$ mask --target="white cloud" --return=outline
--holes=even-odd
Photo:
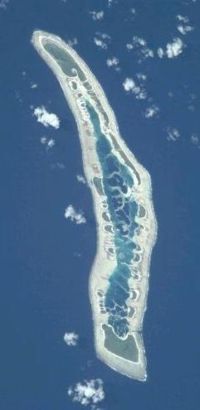
[[[139,80],[142,82],[146,81],[147,80],[147,76],[145,74],[141,73],[137,73],[136,76],[138,79]]]
[[[199,145],[199,136],[195,133],[193,134],[192,134],[190,139],[191,139],[192,144],[197,145]]]
[[[106,61],[107,66],[110,67],[115,67],[113,68],[117,71],[120,71],[119,63],[119,59],[115,57],[110,57],[112,58],[108,58]]]
[[[193,31],[194,29],[194,27],[190,25],[184,25],[180,24],[177,26],[177,30],[183,35],[185,35],[189,32]]]
[[[147,45],[146,40],[142,38],[137,36],[133,36],[133,44],[136,48],[138,46],[145,47]]]
[[[167,127],[167,139],[168,141],[172,141],[174,142],[178,140],[180,136],[180,133],[178,129],[173,127]]]
[[[108,47],[109,42],[110,44],[111,38],[108,34],[99,32],[96,32],[95,35],[94,39],[94,43],[99,47],[103,49],[107,49]]]
[[[130,8],[129,10],[129,14],[126,20],[127,21],[133,21],[135,19],[136,15],[136,9],[134,8]]]
[[[78,44],[78,39],[75,37],[71,39],[68,39],[67,44],[68,42],[68,45],[72,47]]]
[[[129,51],[134,49],[138,55],[139,59],[138,61],[139,63],[148,58],[152,58],[154,57],[154,53],[152,49],[149,48],[145,39],[138,36],[133,36],[132,40],[131,42],[126,44],[126,47]]]
[[[129,78],[127,77],[122,84],[123,87],[125,91],[130,93],[130,92],[134,94],[136,98],[140,100],[145,99],[147,98],[147,94],[145,89],[140,85],[136,84],[136,82],[131,78]]]
[[[40,140],[41,144],[46,145],[47,149],[48,149],[52,148],[55,144],[55,139],[51,138],[49,139],[45,136],[41,137]]]
[[[166,46],[166,54],[168,58],[172,58],[176,57],[182,53],[183,52],[183,48],[184,46],[183,42],[180,38],[176,38],[174,39],[173,39],[172,43],[168,43]]]
[[[68,332],[68,333],[66,332],[63,337],[64,341],[67,345],[68,346],[76,346],[78,342],[79,336],[74,332]]]
[[[90,15],[91,13],[92,18],[94,21],[101,20],[103,19],[104,15],[104,11],[102,10],[100,11],[90,11]]]
[[[86,180],[85,180],[84,176],[80,175],[76,175],[77,181],[81,183],[86,184]]]
[[[134,48],[133,45],[134,44],[128,43],[127,42],[126,47],[128,50],[132,50]]]
[[[55,145],[55,141],[52,137],[51,140],[50,138],[47,144],[47,147],[50,148],[51,148]]]
[[[70,219],[71,221],[76,223],[77,224],[82,224],[86,223],[86,219],[83,214],[82,212],[77,212],[72,205],[69,205],[65,210],[65,211],[64,215],[66,219]]]
[[[96,35],[100,36],[101,38],[105,40],[110,41],[111,39],[110,35],[106,34],[108,33],[96,32]]]
[[[157,53],[159,58],[163,58],[165,54],[165,52],[160,46],[157,51]]]
[[[180,38],[174,38],[172,42],[171,43],[167,43],[166,48],[164,49],[160,47],[158,48],[157,53],[159,58],[163,58],[165,56],[170,59],[177,57],[182,53],[185,46],[183,42]]]
[[[42,124],[46,127],[48,127],[50,126],[56,129],[58,129],[60,125],[60,121],[57,115],[53,113],[49,113],[44,106],[40,106],[35,108],[33,114],[36,118],[38,122]]]
[[[115,0],[107,0],[108,4],[108,7],[110,7],[114,4],[112,3],[117,3],[117,1]]]
[[[145,90],[140,88],[139,86],[140,91],[139,89],[139,92],[135,91],[135,93],[136,99],[141,100],[145,100],[147,98],[147,94]],[[137,91],[137,88],[136,89]]]
[[[47,137],[43,136],[44,137],[41,137],[40,141],[42,144],[46,144],[47,142]]]
[[[38,87],[38,84],[36,83],[31,83],[31,89],[34,89]]]
[[[194,28],[190,23],[188,16],[184,16],[179,14],[176,17],[177,21],[178,19],[179,25],[178,24],[177,29],[182,35],[186,35],[189,31],[190,32],[194,30]]]
[[[158,115],[159,109],[159,107],[154,104],[153,105],[147,108],[146,108],[145,112],[144,116],[145,114],[145,118],[150,119],[148,118],[152,118]]]
[[[4,9],[5,11],[9,2],[9,0],[0,0],[0,8]]]
[[[123,89],[124,87],[125,91],[129,92],[134,90],[135,88],[135,83],[133,79],[132,78],[128,78],[128,77],[124,80],[123,85]]]
[[[113,66],[117,66],[119,64],[119,60],[115,57],[111,57],[113,58],[108,58],[106,61],[106,62],[109,67]]]
[[[91,406],[92,409],[97,410],[97,409],[96,405],[102,401],[105,397],[105,395],[103,387],[103,381],[100,379],[92,379],[90,380],[86,380],[82,383],[80,382],[78,383],[74,386],[70,386],[68,389],[68,394],[72,399],[75,402],[79,402],[81,405],[86,406]]]
[[[56,166],[61,169],[65,169],[65,165],[62,163],[58,162],[57,161]]]
[[[103,49],[107,49],[107,47],[106,43],[99,39],[95,37],[94,36],[94,41],[95,45]]]
[[[187,23],[189,23],[189,18],[186,16],[185,16],[178,14],[176,17],[178,21],[182,22],[186,24]]]

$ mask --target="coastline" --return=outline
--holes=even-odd
[[[152,250],[156,240],[157,234],[157,224],[152,199],[152,192],[151,179],[148,172],[137,160],[134,155],[126,145],[121,136],[115,115],[100,85],[85,63],[71,47],[67,45],[58,37],[42,31],[34,31],[32,39],[32,43],[40,55],[52,70],[59,82],[68,104],[75,118],[78,130],[81,146],[83,158],[83,166],[87,181],[92,193],[97,229],[97,250],[91,270],[89,280],[89,294],[92,311],[94,325],[95,345],[97,356],[108,365],[115,370],[131,378],[143,381],[147,379],[145,350],[142,336],[141,334],[144,316],[147,306],[147,299],[149,287],[149,282],[150,266]],[[107,260],[105,256],[104,245],[106,235],[103,233],[102,216],[102,206],[98,195],[92,182],[93,176],[91,168],[87,165],[91,160],[101,168],[97,155],[93,152],[86,151],[85,140],[86,136],[82,124],[79,113],[77,110],[77,105],[67,84],[66,78],[61,69],[55,61],[43,47],[42,40],[47,39],[67,50],[79,64],[102,104],[110,120],[110,130],[114,134],[121,149],[133,164],[139,174],[141,179],[141,183],[134,194],[137,200],[144,205],[146,213],[144,225],[144,230],[143,237],[135,239],[145,247],[140,267],[142,272],[142,276],[138,282],[134,279],[134,285],[139,292],[139,298],[137,302],[137,311],[135,316],[130,322],[130,333],[134,336],[137,346],[139,354],[139,362],[133,362],[124,359],[114,354],[110,354],[104,346],[104,333],[101,325],[107,320],[108,314],[104,312],[104,316],[100,313],[96,295],[99,288],[108,286],[108,280],[102,278],[99,272],[103,271],[102,275],[107,278],[110,272],[116,267],[116,261],[111,260]],[[130,278],[129,282],[133,283],[133,278]],[[116,152],[116,156],[120,156],[119,152]],[[142,221],[137,217],[138,221]]]

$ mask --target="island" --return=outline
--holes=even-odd
[[[75,118],[81,145],[85,177],[92,193],[93,203],[97,229],[97,249],[89,279],[89,294],[91,305],[93,321],[95,346],[97,357],[117,372],[140,381],[145,381],[147,377],[147,366],[142,333],[144,315],[147,305],[147,297],[149,285],[149,272],[152,249],[155,243],[157,234],[157,223],[153,206],[152,197],[151,179],[149,173],[136,159],[120,135],[117,121],[103,90],[96,78],[76,51],[57,36],[43,31],[35,30],[32,36],[32,43],[39,54],[49,66],[59,82],[68,104]]]

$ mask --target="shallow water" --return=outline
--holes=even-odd
[[[106,399],[98,406],[105,410],[131,410],[135,407],[141,410],[197,410],[199,406],[200,378],[200,339],[199,314],[200,308],[199,241],[200,233],[198,220],[200,195],[198,177],[200,173],[199,148],[190,142],[191,133],[196,132],[199,136],[199,113],[194,99],[194,111],[188,110],[190,93],[200,96],[199,20],[200,6],[199,1],[166,1],[126,0],[127,8],[122,1],[113,1],[111,8],[104,4],[105,18],[100,22],[92,20],[87,10],[103,8],[103,1],[91,0],[64,1],[44,0],[10,0],[7,10],[0,9],[1,58],[0,79],[2,104],[1,109],[1,217],[1,258],[2,262],[0,295],[1,339],[0,406],[2,410],[81,409],[81,405],[71,401],[67,394],[67,387],[76,382],[99,377],[103,379]],[[78,38],[77,49],[99,80],[115,112],[123,138],[139,160],[148,170],[152,178],[154,203],[159,227],[158,241],[152,255],[148,304],[143,331],[148,364],[148,378],[146,383],[137,383],[122,376],[97,359],[94,349],[91,311],[89,303],[88,288],[89,275],[96,249],[96,230],[91,195],[86,186],[77,183],[76,174],[82,174],[81,152],[76,126],[55,77],[32,48],[30,40],[34,28],[47,30],[67,39]],[[143,37],[155,50],[178,35],[175,22],[177,14],[188,15],[195,30],[184,38],[186,47],[182,55],[173,60],[152,58],[139,64],[137,52],[128,52],[125,45],[135,34]],[[139,101],[124,92],[122,84],[126,76],[134,76],[141,72],[147,75],[147,90],[160,107],[159,118],[146,120],[142,112],[148,105],[148,101]],[[29,107],[43,104],[61,117],[60,130],[46,129],[36,122]],[[70,203],[82,208],[89,223],[80,227],[67,222],[63,217],[65,206]],[[112,40],[108,50],[99,50],[92,41],[97,30],[111,34]],[[74,330],[80,335],[79,347],[70,349],[62,341],[64,332]],[[106,66],[107,55],[111,56],[115,52],[121,63],[122,71],[117,73]],[[180,139],[175,142],[166,140],[166,128],[169,124],[180,129]],[[39,142],[44,135],[57,138],[55,148],[48,151]],[[30,87],[32,81],[39,85],[34,91]],[[133,6],[136,10],[136,16],[131,16],[130,11]],[[66,168],[60,169],[56,163],[63,163]],[[173,98],[167,95],[171,91]]]
[[[44,48],[55,58],[62,70],[66,75],[70,77],[75,77],[77,73],[81,81],[84,81],[86,78],[84,74],[78,65],[77,65],[72,56],[67,53],[67,50],[61,50],[63,49],[57,46],[58,45],[48,43],[48,41],[44,43]]]
[[[124,193],[127,193],[127,186],[133,186],[133,180],[127,166],[123,165],[112,152],[111,145],[105,135],[102,134],[99,118],[95,110],[88,102],[86,105],[92,123],[94,127],[94,135],[96,139],[96,147],[103,174],[103,186],[107,199],[109,212],[114,228],[114,240],[117,263],[116,269],[110,273],[109,284],[105,297],[105,310],[110,313],[108,322],[113,328],[116,335],[121,336],[127,335],[128,331],[127,308],[126,301],[129,296],[129,291],[128,280],[131,275],[131,271],[128,266],[134,255],[135,243],[131,240],[138,225],[134,220],[137,213],[137,205],[134,200],[123,196]],[[119,198],[121,206],[119,209]],[[122,194],[119,196],[119,191]],[[110,169],[110,163],[112,168]],[[117,198],[115,194],[117,192]]]

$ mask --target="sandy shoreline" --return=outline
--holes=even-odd
[[[146,368],[146,362],[144,345],[141,333],[144,315],[147,307],[147,299],[149,284],[149,272],[152,249],[156,240],[157,230],[157,224],[153,207],[152,197],[151,180],[149,174],[141,164],[140,165],[131,151],[130,151],[121,137],[115,116],[100,85],[85,63],[72,48],[64,43],[59,37],[40,31],[34,31],[32,39],[32,43],[40,55],[49,66],[55,75],[59,82],[69,106],[76,120],[81,144],[83,159],[83,164],[85,175],[92,192],[95,213],[97,225],[97,251],[91,271],[89,283],[89,292],[94,324],[95,346],[98,357],[112,368],[117,371],[129,377],[139,380],[146,380],[147,375]],[[82,126],[87,119],[78,99],[74,97],[69,80],[60,67],[44,48],[43,43],[44,39],[60,46],[70,54],[81,68],[97,97],[101,103],[109,119],[109,129],[114,135],[121,149],[126,155],[136,169],[140,176],[141,182],[137,187],[135,187],[132,194],[137,202],[144,206],[146,213],[144,218],[135,217],[137,222],[143,225],[142,234],[135,239],[143,249],[143,253],[140,262],[140,266],[141,276],[138,280],[131,278],[129,284],[137,290],[139,295],[138,300],[128,302],[135,307],[136,313],[130,320],[130,333],[134,336],[139,352],[139,358],[138,362],[132,362],[109,352],[104,346],[105,335],[101,325],[107,321],[108,313],[101,314],[97,298],[97,293],[99,289],[103,289],[105,293],[108,286],[108,278],[110,273],[116,266],[116,259],[108,260],[104,248],[106,239],[112,240],[112,235],[105,233],[103,227],[105,223],[102,219],[102,200],[97,193],[93,183],[94,171],[93,165],[96,164],[100,175],[101,175],[101,167],[96,153],[93,139],[88,133],[91,129],[89,123],[87,129]],[[116,152],[116,156],[123,162],[120,156],[120,152]],[[81,84],[80,89],[84,96],[84,90]],[[101,124],[103,129],[106,124]],[[137,265],[135,262],[135,270]]]

